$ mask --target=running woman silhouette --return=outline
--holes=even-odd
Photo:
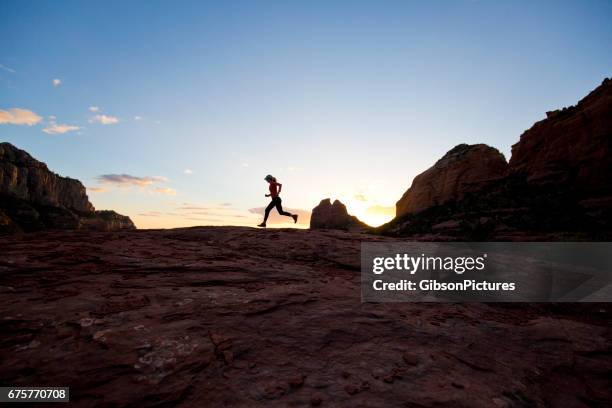
[[[265,214],[264,219],[262,223],[257,226],[266,228],[266,222],[269,216],[270,211],[275,207],[281,215],[292,217],[295,223],[297,222],[298,216],[297,214],[292,214],[283,210],[282,205],[282,201],[279,195],[281,191],[282,187],[281,183],[277,182],[276,178],[271,175],[267,175],[265,179],[269,184],[269,188],[270,194],[264,195],[267,197],[272,197],[272,200],[265,210]]]

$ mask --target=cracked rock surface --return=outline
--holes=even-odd
[[[219,407],[226,406],[434,407],[611,406],[612,335],[607,304],[361,304],[359,242],[395,239],[341,231],[263,230],[241,227],[200,227],[183,229],[100,232],[62,231],[0,237],[0,384],[23,386],[70,386],[72,405],[80,407]]]

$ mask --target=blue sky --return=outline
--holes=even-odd
[[[5,111],[0,138],[23,148],[61,174],[79,179],[88,187],[90,198],[98,209],[110,208],[131,216],[140,228],[214,224],[252,225],[260,219],[255,209],[267,205],[265,175],[272,172],[283,184],[283,206],[301,210],[305,221],[309,210],[325,197],[340,198],[349,210],[374,225],[392,217],[394,204],[415,177],[458,143],[485,143],[497,147],[509,158],[511,144],[548,110],[574,104],[612,73],[612,1],[533,2],[505,1],[367,1],[249,2],[155,1],[0,1],[0,7],[0,110]],[[273,222],[285,221],[275,214]],[[119,174],[131,177],[100,177]]]

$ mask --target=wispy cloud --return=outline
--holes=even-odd
[[[157,211],[150,211],[146,212],[137,214],[140,216],[149,217],[159,217],[164,215],[164,213]]]
[[[220,221],[224,220],[234,224],[240,219],[248,218],[252,218],[254,217],[244,210],[242,210],[231,208],[231,203],[212,204],[203,204],[183,203],[182,205],[176,208],[179,216],[185,219],[195,219],[194,216],[196,217],[207,216],[218,217]]]
[[[153,191],[160,194],[169,195],[173,195],[173,196],[177,194],[176,190],[166,187],[158,187],[153,190]]]
[[[206,210],[212,208],[207,206],[202,206],[186,204],[177,208],[179,210]]]
[[[247,216],[242,214],[234,213],[221,212],[215,211],[212,209],[210,209],[214,211],[199,211],[186,212],[185,215],[194,215],[199,216],[203,215],[214,216],[229,218],[247,218]]]
[[[87,191],[89,192],[96,193],[103,193],[107,191],[108,190],[102,187],[87,187]]]
[[[224,203],[217,206],[213,205],[198,205],[185,203],[181,206],[177,207],[177,210],[186,211],[222,211],[226,212],[237,211],[232,208],[228,208],[232,205],[229,203]]]
[[[99,123],[104,125],[117,124],[120,120],[116,117],[102,114],[98,114],[93,117],[89,120],[89,123]]]
[[[192,175],[193,173],[194,172],[190,169],[185,169],[184,172],[184,174],[188,175]]]
[[[142,187],[150,185],[156,183],[168,181],[166,177],[160,176],[148,176],[140,177],[127,174],[106,174],[95,177],[100,183],[109,184],[120,186],[135,186]]]
[[[12,108],[8,110],[0,110],[0,124],[25,125],[32,126],[38,123],[43,119],[41,117],[32,111],[26,109],[16,108]]]
[[[59,78],[54,78],[52,81],[53,86],[56,87],[60,86],[62,84],[62,80],[58,79]]]
[[[94,112],[98,112],[100,108],[97,106],[91,106],[87,109],[89,109],[89,111]]]
[[[46,126],[48,127],[43,128],[43,132],[47,133],[48,134],[62,134],[70,132],[79,130],[80,128],[79,126],[63,124],[57,124],[56,122],[52,121]]]
[[[143,117],[141,116],[135,115],[137,116],[135,116],[132,118],[136,121],[140,121],[143,120]]]
[[[15,73],[17,72],[13,69],[5,65],[1,64],[0,65],[0,69],[4,70],[10,73]]]
[[[364,202],[368,201],[368,199],[365,194],[361,193],[358,193],[354,195],[354,198],[355,200]]]

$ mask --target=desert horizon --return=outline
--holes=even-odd
[[[225,202],[205,206],[187,202],[170,202],[175,206],[175,212],[145,211],[125,214],[132,219],[139,219],[143,218],[157,220],[139,225],[136,221],[134,225],[140,229],[181,228],[199,226],[256,226],[259,221],[264,214],[265,207],[258,207],[241,210],[235,207],[233,203]],[[401,200],[396,200],[396,204],[390,208],[377,205],[368,207],[364,205],[358,194],[345,205],[349,214],[354,215],[369,227],[375,228],[387,223],[402,215],[397,213],[396,207]],[[273,214],[269,220],[268,226],[274,228],[299,228],[306,229],[310,227],[312,209],[298,209],[287,207],[286,210],[299,216],[299,223]],[[165,177],[153,177],[148,180],[141,179],[125,174],[109,174],[98,177],[99,182],[103,185],[108,182],[124,183],[128,184],[132,183],[142,190],[158,181],[167,182]],[[91,200],[95,208],[95,194],[107,192],[104,187],[98,187],[90,188],[84,187],[87,199]],[[494,147],[486,146],[498,154],[500,163],[511,162],[513,155],[507,161],[505,156]],[[555,112],[562,110],[573,109],[574,105],[546,112],[546,117],[550,117]],[[220,214],[234,220],[230,221],[209,217]],[[339,197],[330,196],[321,198],[321,200],[328,199],[343,202]],[[428,169],[424,169],[414,177],[427,172],[436,165],[432,164]],[[124,188],[123,194],[132,193],[129,186]],[[487,177],[497,177],[508,170],[504,168],[500,174],[491,175]],[[512,147],[519,146],[520,136]],[[602,86],[610,79],[605,78]],[[100,210],[114,210],[111,208],[104,208]],[[542,119],[534,124],[532,128],[536,126]],[[473,146],[487,145],[480,143]],[[463,143],[454,147],[467,145]],[[408,186],[414,184],[413,179]],[[74,179],[77,177],[63,176]],[[435,159],[431,161],[434,163],[439,159]],[[174,190],[171,195],[175,195]]]

